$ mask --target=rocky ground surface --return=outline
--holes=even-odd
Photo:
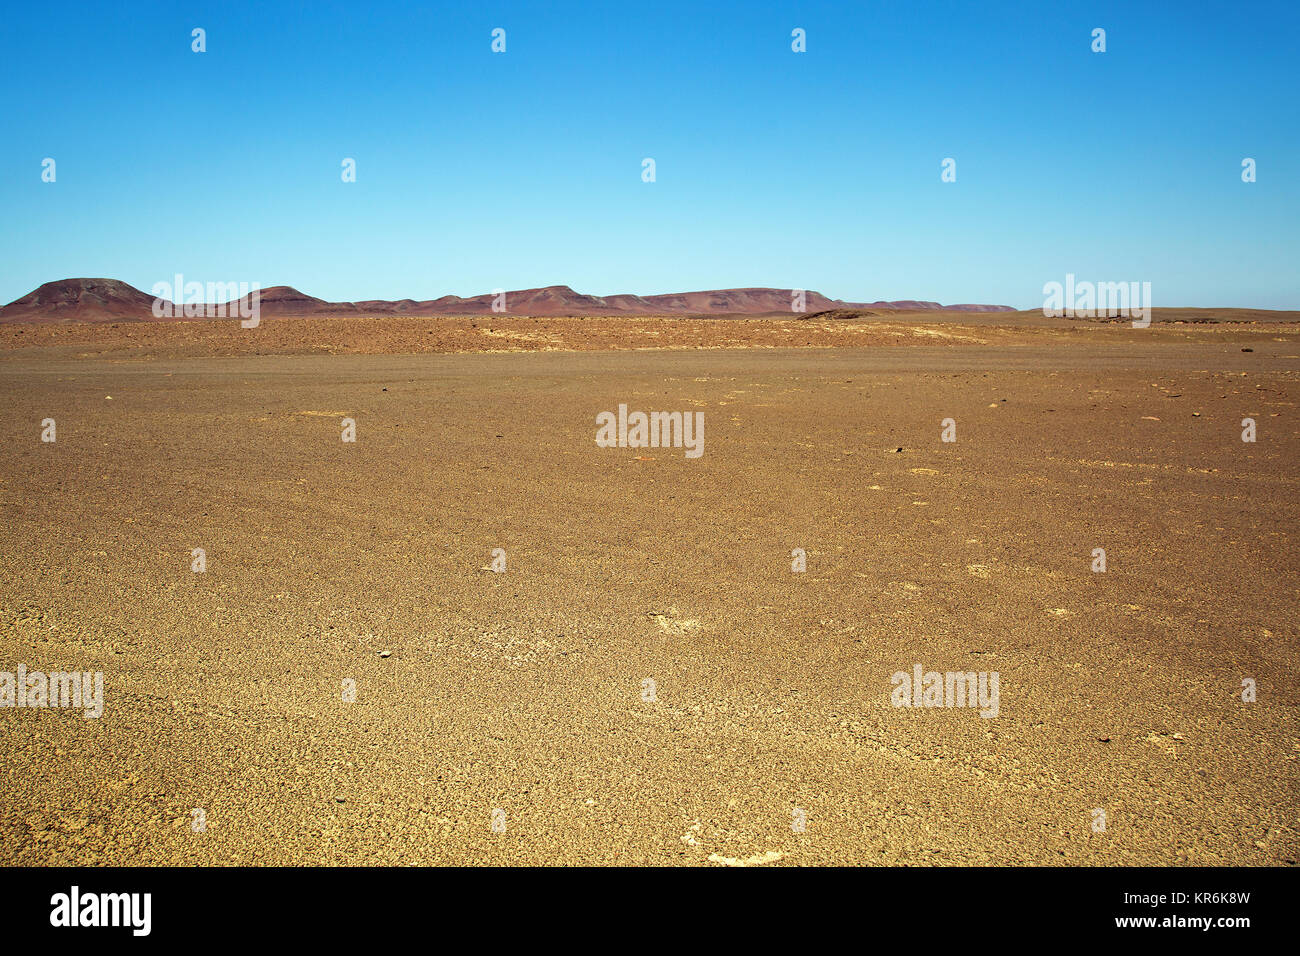
[[[671,351],[533,351],[531,322],[498,327],[528,354],[224,355],[214,340],[87,339],[73,326],[0,330],[0,669],[102,671],[104,715],[36,708],[0,709],[0,862],[8,864],[462,863],[485,864],[1295,864],[1300,857],[1299,647],[1300,339],[1292,328],[1008,329],[922,325],[797,334],[842,348],[722,348]],[[623,404],[633,409],[704,412],[704,451],[596,447],[595,415]],[[999,710],[893,707],[892,674],[922,669],[999,673]],[[649,321],[617,347],[675,343],[683,324]],[[325,351],[382,351],[358,324]],[[469,322],[434,332],[398,319],[401,335],[486,336]],[[565,338],[581,320],[544,320],[535,334]],[[1241,441],[1243,418],[1256,420],[1257,441]],[[55,419],[57,442],[41,442],[43,420]],[[579,349],[600,348],[592,323]]]

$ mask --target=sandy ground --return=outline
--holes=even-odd
[[[1003,331],[974,328],[981,343],[916,333],[879,348],[216,357],[182,343],[171,351],[8,340],[0,360],[0,669],[103,671],[103,717],[49,709],[0,709],[0,863],[1067,864],[1294,864],[1300,857],[1300,691],[1297,685],[1300,341],[1293,330]],[[596,447],[594,416],[617,407],[705,412],[705,453]],[[891,674],[923,669],[999,672],[999,714],[891,706]],[[1241,442],[1242,418],[1257,419],[1258,442]],[[57,420],[57,443],[40,442],[42,419]],[[941,419],[956,419],[957,442],[940,442]],[[487,571],[495,547],[506,550],[506,572]],[[791,572],[791,550],[806,549],[807,572]],[[356,442],[340,441],[342,417],[356,420]],[[206,549],[207,571],[191,571],[191,549]],[[1090,570],[1096,547],[1106,549],[1107,572]],[[1244,678],[1257,681],[1258,700],[1242,702]]]
[[[1300,312],[1238,310],[1157,309],[1149,328],[1134,328],[1128,320],[1047,319],[1039,312],[1003,313],[882,313],[851,319],[791,315],[716,317],[534,317],[507,315],[454,317],[372,316],[303,316],[262,319],[256,329],[243,329],[237,319],[154,322],[0,323],[0,352],[34,352],[37,357],[173,359],[224,356],[366,354],[763,348],[873,348],[906,345],[1050,345],[1066,347],[1081,343],[1149,345],[1154,342],[1247,343],[1300,334]]]

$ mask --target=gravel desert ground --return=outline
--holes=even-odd
[[[315,318],[241,330],[232,322],[123,326],[0,326],[0,631],[6,671],[103,671],[103,716],[49,708],[9,709],[0,720],[0,862],[7,864],[1295,864],[1300,857],[1299,476],[1300,325],[1017,325],[998,315],[958,322],[889,315],[874,323],[744,323],[653,320],[502,319],[487,336],[483,319],[340,320],[332,338]],[[595,416],[619,408],[704,412],[704,451],[598,447]],[[998,710],[896,707],[892,675],[922,670],[998,673]]]

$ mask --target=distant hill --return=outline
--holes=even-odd
[[[722,289],[657,295],[619,294],[601,297],[580,293],[565,285],[506,292],[504,302],[506,314],[540,316],[591,315],[722,315],[791,313],[792,293],[789,289],[759,288]],[[0,309],[0,321],[69,322],[132,321],[177,321],[153,316],[153,297],[123,282],[109,279],[67,279],[47,283]],[[492,314],[496,296],[492,293],[466,298],[450,295],[431,300],[372,300],[356,302],[326,302],[285,285],[260,289],[259,306],[262,317],[314,315],[467,315]],[[848,303],[810,291],[805,293],[806,315],[840,309],[911,311],[1012,312],[1010,305],[942,305],[936,302],[909,300],[892,302]]]
[[[80,278],[46,283],[27,295],[0,309],[0,320],[91,321],[152,318],[153,297],[119,280]]]

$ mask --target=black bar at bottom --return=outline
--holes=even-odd
[[[448,942],[464,933],[497,943],[514,936],[533,945],[548,937],[579,938],[616,931],[619,939],[657,947],[710,926],[719,943],[770,940],[773,933],[794,933],[809,940],[847,932],[853,937],[943,942],[1117,938],[1204,940],[1229,947],[1257,930],[1284,931],[1296,874],[1288,869],[1070,869],[772,869],[760,873],[603,870],[472,870],[324,868],[251,869],[36,868],[0,870],[0,919],[9,939],[117,937],[121,942],[290,942],[294,944],[399,941],[421,926]]]

